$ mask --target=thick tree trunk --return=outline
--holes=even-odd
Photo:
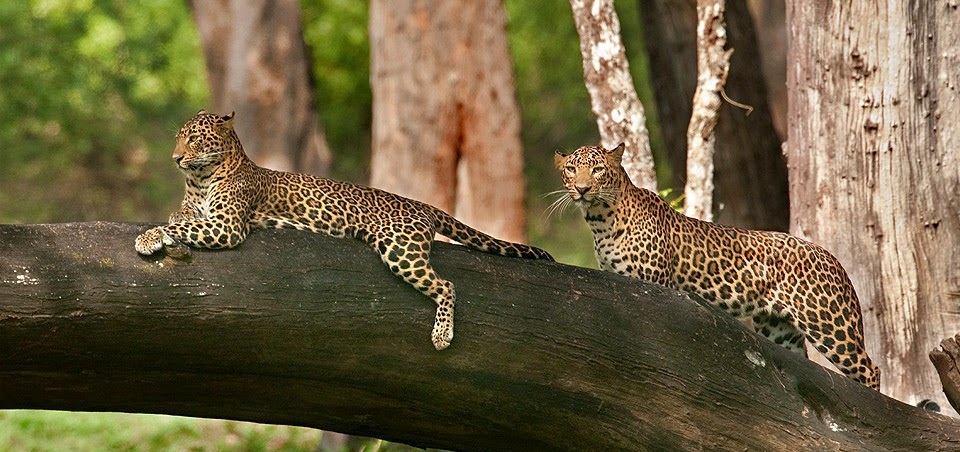
[[[326,175],[330,162],[330,152],[315,109],[308,56],[303,38],[299,4],[296,0],[204,1],[193,0],[190,4],[199,32],[206,64],[212,104],[209,110],[222,114],[236,111],[238,124],[236,128],[249,156],[260,165],[273,169]]]
[[[505,33],[505,14],[500,0],[473,0],[453,2],[423,2],[415,0],[374,0],[370,7],[371,81],[373,96],[373,127],[371,166],[371,185],[437,206],[492,235],[512,241],[524,241],[526,226],[522,145],[520,139],[520,115],[515,99],[513,76]]]
[[[590,96],[592,109],[596,116],[602,144],[606,149],[613,149],[621,143],[626,145],[622,164],[631,180],[636,186],[657,191],[657,182],[652,153],[650,147],[644,109],[637,96],[620,34],[620,23],[612,0],[569,0],[580,39],[585,84]]]
[[[457,335],[450,349],[437,353],[428,340],[435,309],[430,301],[389,273],[374,252],[361,242],[289,230],[255,231],[239,249],[216,252],[195,251],[190,260],[140,258],[132,249],[133,238],[147,225],[87,223],[0,227],[0,409],[23,408],[161,413],[310,426],[433,447],[461,450],[888,450],[940,450],[960,447],[960,422],[900,403],[794,355],[751,332],[730,317],[668,289],[610,273],[538,261],[505,258],[438,243],[432,257],[438,272],[457,284]]]
[[[754,108],[749,116],[740,108],[725,102],[721,107],[716,131],[715,174],[714,210],[717,222],[728,225],[758,229],[786,231],[788,227],[789,209],[786,166],[781,149],[781,141],[773,126],[762,73],[758,69],[759,54],[752,21],[744,2],[732,1],[727,4],[726,19],[727,45],[735,50],[731,57],[725,92],[729,98]],[[696,31],[697,19],[695,0],[641,0],[646,43],[651,62],[651,77],[656,95],[660,122],[674,179],[673,186],[682,188],[686,182],[687,130],[692,111],[692,101],[697,83]]]
[[[788,144],[793,232],[819,243],[834,253],[847,268],[863,306],[867,349],[882,370],[884,392],[907,403],[932,398],[946,407],[936,372],[926,360],[927,351],[935,347],[942,338],[960,330],[957,304],[960,299],[960,134],[960,94],[956,88],[960,72],[960,10],[943,2],[886,2],[868,1],[835,3],[792,1],[786,5],[790,30]]]

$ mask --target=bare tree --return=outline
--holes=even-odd
[[[782,154],[780,138],[774,128],[762,73],[756,69],[760,56],[752,20],[744,2],[735,1],[727,3],[725,17],[728,45],[735,50],[730,59],[730,67],[724,91],[729,98],[753,108],[749,115],[742,109],[727,102],[722,103],[716,130],[715,176],[714,209],[717,222],[728,225],[758,229],[786,231],[788,227],[789,211],[786,164]],[[661,129],[667,150],[667,159],[673,172],[673,186],[683,187],[686,181],[688,123],[692,113],[692,101],[697,84],[697,17],[695,0],[640,0],[646,44],[652,68],[650,75],[656,97]]]
[[[792,232],[828,247],[846,267],[863,304],[867,348],[883,372],[883,392],[906,402],[932,398],[945,405],[936,371],[926,360],[927,351],[960,330],[957,305],[960,300],[960,129],[960,89],[960,31],[957,7],[941,2],[892,3],[875,0],[843,3],[787,1],[790,44],[787,73],[789,101],[787,152],[789,156]]]
[[[330,162],[330,152],[315,109],[307,52],[303,37],[299,5],[296,0],[224,0],[220,1],[191,1],[190,5],[201,37],[211,95],[211,110],[222,113],[237,112],[238,130],[251,158],[259,164],[273,169],[326,175]]]
[[[697,86],[693,99],[692,111],[687,132],[687,182],[684,189],[686,216],[713,221],[714,161],[716,138],[714,130],[718,120],[721,103],[721,95],[728,75],[731,50],[725,49],[726,41],[726,30],[724,24],[725,0],[697,0]]]
[[[590,95],[593,112],[596,116],[602,144],[606,149],[612,149],[622,142],[626,145],[622,164],[634,185],[656,191],[657,183],[652,154],[650,148],[644,109],[637,96],[620,34],[620,23],[612,0],[570,0],[580,42],[585,84]]]
[[[500,0],[470,0],[459,2],[425,2],[414,0],[374,0],[370,6],[371,80],[373,95],[373,127],[371,169],[371,185],[435,205],[458,216],[466,222],[498,237],[514,241],[523,241],[525,237],[525,184],[520,136],[520,117],[515,98],[512,67],[505,34],[505,14]]]

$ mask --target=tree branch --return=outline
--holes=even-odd
[[[132,250],[133,239],[146,225],[103,223],[72,224],[0,226],[0,407],[161,413],[309,426],[425,446],[464,450],[539,448],[545,450],[684,449],[737,450],[905,449],[924,450],[960,446],[960,422],[900,403],[789,353],[749,331],[733,319],[671,290],[608,273],[545,262],[504,258],[438,242],[433,254],[437,271],[458,286],[457,333],[451,348],[437,353],[429,342],[434,305],[388,272],[375,253],[362,243],[295,231],[255,231],[238,250],[193,252],[190,261],[143,259]]]
[[[960,343],[960,333],[953,337],[949,337],[942,340],[939,347],[930,351],[929,358],[933,364],[940,378],[941,383],[944,389],[944,393],[948,401],[955,411],[960,412],[960,364]]]

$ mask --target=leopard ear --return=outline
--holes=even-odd
[[[555,151],[554,158],[555,167],[560,168],[562,167],[567,156],[567,155],[563,154],[561,150],[559,150],[559,149]]]
[[[222,122],[222,127],[229,129],[233,129],[233,122],[232,122],[235,116],[235,112],[232,111],[232,112],[226,115],[225,115],[220,118]]]
[[[205,110],[205,109],[201,109],[195,114],[198,115],[205,115],[209,113]]]
[[[608,150],[606,153],[609,159],[618,166],[621,164],[622,159],[625,147],[625,144],[621,142],[618,146],[611,150]]]

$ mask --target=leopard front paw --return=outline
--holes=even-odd
[[[453,338],[453,326],[451,321],[447,324],[436,325],[433,330],[431,337],[433,344],[437,351],[443,350],[450,346],[450,344]]]
[[[166,245],[173,245],[177,242],[166,234],[161,227],[155,227],[148,230],[136,238],[135,243],[135,248],[138,253],[144,255],[150,255],[158,251]]]

